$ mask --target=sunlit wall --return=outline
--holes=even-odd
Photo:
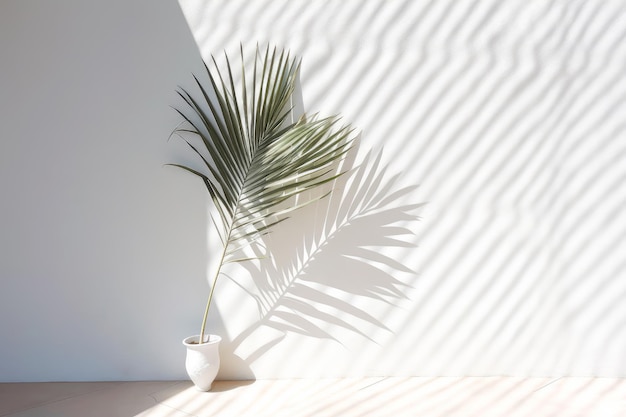
[[[393,206],[424,202],[420,222],[403,221],[399,223],[416,233],[409,247],[385,248],[384,238],[376,249],[416,272],[389,271],[408,285],[403,291],[407,298],[392,298],[385,304],[357,293],[370,284],[370,270],[345,268],[339,255],[316,269],[318,281],[350,282],[348,293],[332,293],[381,321],[384,327],[337,307],[333,314],[346,319],[343,325],[311,313],[310,320],[332,336],[304,337],[296,331],[247,337],[248,351],[237,337],[241,304],[221,298],[219,306],[236,343],[231,346],[238,357],[255,359],[248,364],[257,376],[373,374],[394,375],[564,375],[626,375],[626,138],[624,127],[626,108],[626,5],[621,1],[275,1],[220,1],[184,0],[179,1],[204,57],[237,54],[240,43],[251,49],[257,44],[287,48],[303,58],[301,80],[304,110],[339,115],[362,131],[360,156],[383,149],[382,164],[386,177],[401,174],[395,187],[421,185],[415,190],[394,199]],[[372,243],[357,233],[332,251],[351,255],[353,248]],[[352,324],[367,335],[360,334],[344,324]],[[250,323],[257,319],[251,306]],[[275,236],[273,248],[282,246]]]

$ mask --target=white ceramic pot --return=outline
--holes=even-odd
[[[219,344],[222,338],[217,335],[205,335],[204,338],[207,342],[200,344],[197,343],[200,337],[198,334],[187,338],[183,340],[183,344],[187,349],[186,360],[185,364],[188,375],[199,391],[209,391],[214,380],[218,372],[220,364],[219,349]]]

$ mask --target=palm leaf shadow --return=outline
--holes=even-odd
[[[399,175],[384,179],[385,168],[381,166],[382,151],[374,156],[369,152],[360,165],[336,181],[330,197],[318,203],[317,210],[326,210],[323,225],[313,225],[311,231],[299,231],[293,235],[306,237],[293,246],[284,259],[278,253],[257,263],[242,264],[248,271],[254,282],[253,289],[243,288],[256,302],[260,319],[242,332],[232,342],[233,352],[257,330],[266,326],[278,332],[271,340],[254,349],[244,360],[250,364],[259,358],[271,348],[282,341],[290,331],[310,337],[337,340],[329,331],[332,327],[355,333],[375,343],[374,339],[361,329],[365,323],[390,332],[384,322],[355,303],[346,301],[344,295],[395,305],[401,299],[406,299],[405,291],[408,285],[394,277],[393,273],[415,273],[399,261],[384,253],[383,248],[403,247],[407,248],[415,246],[406,240],[406,236],[414,234],[406,225],[419,219],[415,211],[424,204],[411,204],[397,205],[398,201],[411,193],[417,186],[397,187]],[[348,272],[353,279],[341,279]]]

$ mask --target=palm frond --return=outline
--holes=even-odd
[[[337,165],[351,146],[351,127],[339,127],[338,118],[303,118],[295,124],[290,122],[291,109],[290,105],[301,62],[291,58],[288,52],[267,48],[263,54],[257,48],[251,72],[247,74],[243,51],[241,47],[241,83],[238,88],[230,61],[225,56],[225,70],[220,70],[217,60],[212,56],[213,71],[205,64],[208,83],[204,83],[194,74],[198,95],[180,87],[178,93],[185,105],[184,109],[176,109],[186,123],[174,131],[181,136],[192,134],[198,138],[197,144],[185,139],[192,151],[202,162],[202,169],[180,164],[171,164],[202,178],[218,214],[219,236],[224,246],[217,271],[213,280],[200,335],[202,341],[213,292],[223,264],[248,260],[247,256],[236,255],[269,232],[272,227],[284,220],[287,214],[317,199],[291,204],[301,194],[327,183],[338,176]]]

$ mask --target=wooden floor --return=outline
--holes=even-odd
[[[594,378],[517,378],[495,377],[473,378],[381,378],[354,379],[216,381],[211,392],[198,392],[188,381],[150,382],[31,383],[0,384],[0,416],[21,417],[119,417],[125,416],[160,417],[218,416],[288,417],[311,416],[365,416],[490,417],[494,416],[511,417],[523,416],[536,417],[626,417],[626,379]]]

